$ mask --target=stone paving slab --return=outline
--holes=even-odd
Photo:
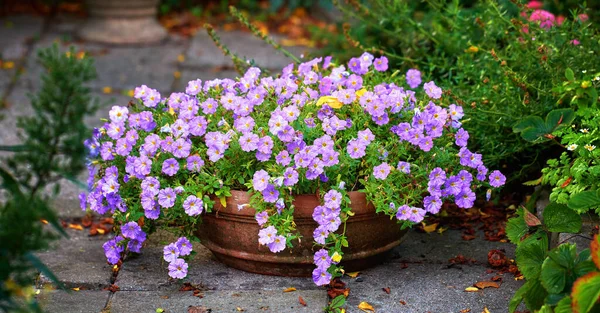
[[[12,16],[0,18],[0,57],[4,60],[17,60],[24,56],[27,50],[27,41],[40,36],[42,31],[44,21],[43,17],[30,15],[19,15],[15,16]]]
[[[255,37],[250,33],[242,31],[233,31],[229,32],[217,31],[222,43],[235,53],[240,57],[255,61],[258,66],[273,70],[280,70],[284,67],[293,61],[280,52],[273,49],[270,45]],[[201,31],[193,38],[189,49],[186,54],[186,58],[182,65],[185,67],[193,67],[197,68],[210,67],[233,66],[231,59],[223,54],[215,45],[206,32]],[[284,47],[298,57],[308,49],[304,47]],[[278,36],[272,36],[276,41],[282,38]]]
[[[110,295],[110,291],[93,291],[89,290],[73,291],[47,291],[43,290],[38,297],[44,312],[51,313],[100,313],[104,308]]]
[[[419,262],[447,264],[449,259],[461,254],[468,259],[474,258],[479,264],[486,265],[488,252],[492,249],[504,250],[508,258],[514,258],[514,254],[515,246],[507,242],[493,242],[484,240],[484,236],[482,232],[478,232],[475,239],[471,241],[466,241],[462,239],[462,232],[454,230],[448,230],[441,234],[435,233],[426,233],[414,231],[410,231],[402,244],[395,248],[392,252],[392,262],[400,263],[405,262]]]
[[[245,272],[228,267],[215,259],[211,252],[199,244],[194,244],[194,250],[198,252],[194,259],[190,262],[188,270],[188,277],[183,281],[202,286],[209,290],[281,290],[291,287],[303,290],[321,289],[313,283],[311,278],[269,276]],[[136,290],[140,291],[155,290],[176,290],[180,289],[180,283],[169,279],[167,268],[168,264],[162,257],[162,246],[155,247],[145,247],[141,254],[126,260],[120,270],[115,283],[122,290]]]
[[[199,312],[210,312],[214,313],[225,312],[240,312],[238,308],[248,312],[266,312],[285,313],[308,312],[312,313],[322,312],[327,303],[327,293],[323,290],[304,290],[286,293],[282,291],[249,290],[245,291],[208,291],[202,293],[202,298],[193,296],[192,292],[168,291],[142,291],[138,292],[124,291],[118,291],[112,298],[108,307],[111,313],[140,312],[156,312],[156,308],[163,308],[165,313],[188,312],[189,306],[207,309],[204,311],[198,309]],[[303,298],[307,306],[302,306],[299,302],[299,295]]]
[[[458,312],[464,309],[471,309],[471,313],[482,312],[485,306],[492,312],[507,312],[509,301],[516,290],[522,285],[523,281],[515,281],[512,274],[503,274],[503,284],[498,289],[492,288],[487,288],[478,292],[465,292],[464,289],[479,281],[486,281],[495,275],[486,273],[487,267],[477,265],[448,268],[437,264],[408,264],[407,268],[402,268],[401,264],[393,263],[386,263],[360,273],[361,280],[347,278],[343,279],[351,291],[347,300],[348,308],[347,313],[357,313],[361,312],[357,307],[361,301],[367,301],[379,312]],[[382,288],[390,288],[390,294],[385,293]],[[400,301],[405,301],[406,305],[401,304]]]
[[[45,252],[39,253],[38,256],[58,278],[61,281],[69,288],[81,287],[98,290],[110,285],[110,280],[112,276],[112,268],[107,264],[102,246],[104,242],[111,238],[107,236],[88,237],[86,231],[81,231],[66,229],[70,238],[63,238],[53,243],[52,248]],[[43,285],[51,283],[49,279],[41,275],[40,280],[38,285]]]

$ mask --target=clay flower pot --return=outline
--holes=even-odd
[[[294,217],[297,229],[303,237],[300,242],[295,242],[293,249],[286,248],[282,253],[272,253],[267,247],[258,244],[258,233],[260,228],[255,219],[255,210],[248,206],[238,211],[238,205],[249,203],[250,197],[248,193],[240,191],[232,191],[232,197],[227,199],[227,207],[222,207],[218,200],[213,209],[213,213],[205,215],[197,233],[202,243],[224,264],[245,271],[269,275],[309,277],[315,267],[313,263],[313,231],[318,225],[312,218],[313,209],[321,203],[315,195],[298,195],[294,203],[295,209]],[[355,271],[370,267],[384,260],[390,250],[401,243],[408,230],[400,230],[400,226],[386,215],[375,213],[375,208],[367,202],[364,193],[349,192],[354,216],[348,219],[346,231],[350,248],[345,248],[342,263],[347,271]]]

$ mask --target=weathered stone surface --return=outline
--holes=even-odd
[[[377,312],[457,312],[464,309],[471,309],[471,312],[482,312],[485,306],[492,312],[507,312],[509,301],[516,290],[522,285],[522,281],[515,281],[511,274],[505,274],[502,285],[498,289],[492,288],[487,288],[478,292],[465,292],[464,289],[479,281],[488,281],[494,274],[486,274],[486,267],[480,266],[464,266],[460,268],[450,268],[442,267],[438,264],[410,264],[403,270],[401,265],[396,263],[387,263],[368,270],[363,271],[360,275],[362,282],[348,278],[344,279],[351,291],[347,301],[349,313],[361,312],[357,307],[361,301],[366,301],[374,307]],[[390,294],[385,293],[382,288],[390,288]],[[407,305],[403,305],[400,301],[404,301]]]
[[[192,292],[170,291],[141,291],[137,292],[127,291],[118,291],[109,302],[110,313],[141,312],[155,312],[157,308],[161,308],[168,312],[188,312],[188,307],[201,307],[212,313],[225,312],[239,312],[238,308],[248,312],[268,312],[285,313],[308,312],[312,313],[319,312],[327,305],[327,295],[325,290],[302,290],[286,293],[282,291],[249,290],[245,291],[204,291],[201,298],[193,296]],[[307,306],[302,306],[299,302],[299,295],[303,298]]]
[[[455,230],[448,230],[441,234],[435,233],[426,234],[415,231],[410,231],[403,243],[397,247],[392,252],[392,258],[389,262],[417,262],[438,263],[447,264],[449,259],[461,254],[468,259],[473,258],[479,263],[484,265],[487,264],[487,255],[490,249],[496,249],[504,250],[509,258],[513,258],[515,246],[509,243],[485,241],[483,233],[478,232],[475,239],[470,241],[466,241],[461,238],[462,232]]]
[[[230,268],[218,262],[209,250],[198,244],[194,244],[194,250],[198,252],[193,261],[189,263],[188,276],[185,281],[197,285],[201,285],[210,290],[281,290],[292,286],[302,290],[319,289],[313,283],[311,278],[266,276],[258,274],[249,273]],[[141,254],[125,261],[117,277],[116,284],[123,290],[179,290],[180,283],[169,279],[167,268],[168,264],[162,257],[162,246],[170,242],[165,240],[158,245],[144,248]]]
[[[222,43],[235,53],[240,57],[255,61],[258,66],[274,70],[280,70],[293,61],[266,43],[246,32],[238,31],[225,32],[217,31]],[[210,38],[205,32],[199,32],[193,39],[189,50],[186,55],[186,59],[183,65],[187,67],[196,67],[198,68],[207,67],[234,66],[230,58],[222,54]],[[298,57],[308,49],[301,47],[285,47]],[[280,37],[274,36],[275,40],[279,40]]]
[[[99,290],[109,285],[112,274],[112,268],[107,263],[104,254],[102,246],[104,242],[111,238],[108,236],[88,237],[86,231],[69,230],[68,229],[69,238],[64,238],[57,241],[52,244],[52,248],[45,252],[39,253],[38,256],[58,278],[61,281],[69,288],[82,287]],[[41,275],[39,283],[41,285],[52,283],[48,278]]]
[[[79,291],[42,291],[38,297],[38,299],[44,312],[69,313],[80,313],[101,312],[104,308],[108,300],[110,293],[109,291],[101,291],[81,290]]]
[[[43,17],[30,15],[18,15],[16,16],[12,16],[0,18],[0,55],[3,60],[15,60],[23,57],[27,50],[27,41],[40,36],[43,24]]]

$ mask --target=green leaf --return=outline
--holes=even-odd
[[[579,263],[575,265],[574,272],[574,274],[578,277],[583,276],[590,272],[596,271],[597,269],[594,263],[590,260],[586,260]]]
[[[521,244],[517,246],[516,253],[516,259],[518,267],[522,274],[529,280],[537,279],[540,275],[542,265],[547,256],[548,242],[547,235],[542,231],[538,231],[538,232],[524,240]]]
[[[573,286],[572,293],[572,307],[574,313],[585,313],[589,312],[600,297],[600,272],[593,272],[585,275],[576,280]]]
[[[546,296],[545,302],[547,305],[554,306],[558,304],[563,298],[568,297],[568,295],[570,292],[570,290],[566,290],[568,291],[558,294],[548,294],[547,298]]]
[[[591,208],[600,207],[600,192],[595,190],[592,191],[584,191],[573,196],[571,198],[568,203],[569,208],[576,210],[586,210]]]
[[[541,282],[544,287],[550,293],[557,294],[562,292],[565,287],[566,281],[566,269],[552,259],[548,257],[544,262],[542,266],[541,275],[540,273]]]
[[[574,81],[575,77],[574,79],[574,73],[572,69],[568,68],[565,71],[565,77],[570,81]]]
[[[554,310],[555,313],[572,313],[571,304],[571,299],[568,295],[567,297],[565,297],[560,301],[558,303]]]
[[[522,237],[526,235],[529,229],[524,220],[523,215],[523,209],[521,206],[517,211],[517,216],[509,219],[506,226],[506,233],[508,238],[512,243],[516,244],[520,243]]]
[[[522,132],[528,129],[545,129],[545,125],[546,125],[544,121],[541,117],[537,116],[527,116],[515,125],[513,127],[513,132]]]
[[[528,290],[530,284],[529,281],[528,281],[516,291],[512,299],[510,300],[509,305],[509,313],[514,313],[518,306],[523,302],[525,294]]]
[[[535,279],[527,282],[530,284],[526,293],[525,294],[524,298],[526,305],[529,310],[534,311],[539,310],[542,306],[547,295],[546,291],[538,279]]]
[[[582,224],[582,220],[579,214],[563,204],[559,204],[554,202],[552,202],[544,209],[543,214],[544,223],[548,230],[552,232],[578,233],[581,229]]]
[[[549,112],[546,117],[546,125],[547,129],[551,129],[551,133],[557,129],[568,126],[572,123],[575,118],[575,114],[574,110],[569,108],[563,109],[556,109]]]
[[[345,304],[346,298],[344,295],[339,295],[331,301],[330,307],[331,309],[338,308],[339,308]]]
[[[552,308],[548,305],[543,305],[537,313],[553,313],[553,312]]]

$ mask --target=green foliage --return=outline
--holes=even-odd
[[[325,308],[325,312],[330,313],[341,313],[346,302],[346,297],[342,294],[340,295],[339,295],[333,299],[331,301],[328,306],[328,307]]]
[[[571,124],[575,117],[575,113],[572,109],[569,108],[565,109],[557,109],[550,111],[547,115],[545,120],[538,116],[529,116],[524,118],[513,127],[513,132],[520,132],[523,139],[532,142],[539,142],[552,139],[550,135],[554,132],[563,128]]]
[[[335,2],[344,13],[346,21],[355,21],[344,33],[345,39],[328,33],[324,35],[330,44],[327,52],[339,57],[355,55],[358,50],[386,54],[390,59],[391,67],[403,71],[416,67],[424,73],[426,82],[431,79],[452,90],[446,94],[463,106],[470,119],[464,123],[464,128],[469,131],[478,149],[492,166],[507,165],[511,179],[515,180],[538,171],[557,146],[550,144],[539,145],[524,140],[511,128],[528,116],[544,116],[555,109],[579,109],[593,104],[595,88],[590,88],[594,73],[599,72],[600,56],[594,52],[600,50],[599,36],[594,24],[580,20],[577,16],[584,8],[579,4],[547,6],[566,15],[563,25],[545,28],[520,16],[521,11],[529,16],[532,12],[519,2],[515,4],[507,0],[469,1],[395,1],[377,0],[365,2],[352,0],[343,5],[340,0]],[[550,126],[537,119],[529,123],[536,123],[545,132],[526,132],[526,139],[536,139],[552,130]],[[573,79],[565,78],[565,72],[573,73]],[[579,39],[580,45],[570,44],[573,39]]]
[[[17,146],[0,147],[0,150],[9,151],[15,154],[0,165],[0,191],[4,191],[8,198],[0,204],[0,311],[28,311],[39,312],[40,308],[34,298],[33,275],[36,271],[43,273],[61,287],[60,283],[52,273],[32,252],[48,248],[48,243],[60,235],[66,235],[55,214],[48,206],[48,198],[39,194],[45,187],[52,184],[62,177],[74,177],[84,166],[84,150],[83,140],[90,134],[83,121],[84,116],[92,112],[94,108],[90,104],[89,89],[82,85],[96,76],[92,60],[88,58],[77,59],[73,49],[67,54],[61,53],[56,45],[38,52],[39,59],[48,72],[42,76],[43,83],[40,91],[31,97],[34,114],[30,117],[22,118],[17,122],[21,132],[22,144]],[[41,219],[53,226],[53,230],[42,226]]]
[[[544,225],[529,226],[525,217],[527,213],[521,207],[517,212],[517,216],[509,220],[507,227],[507,234],[510,240],[517,245],[516,254],[517,265],[527,281],[515,294],[509,304],[509,311],[513,313],[524,300],[528,310],[535,312],[572,312],[591,312],[594,305],[600,297],[600,264],[594,264],[600,262],[600,238],[596,235],[590,248],[578,253],[575,245],[565,243],[549,251],[547,231],[580,231],[581,221],[578,214],[563,205],[552,203],[544,209]]]

